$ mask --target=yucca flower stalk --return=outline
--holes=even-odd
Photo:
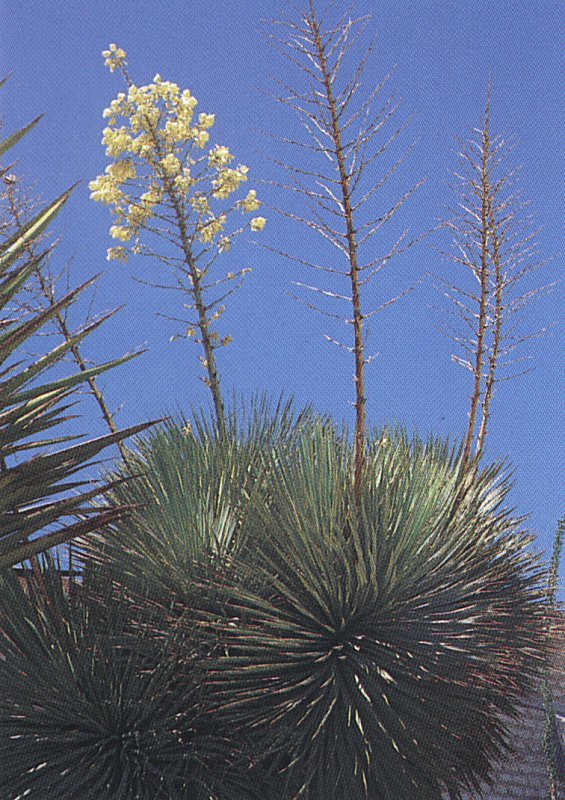
[[[202,113],[195,119],[197,100],[188,89],[181,91],[178,85],[156,75],[150,85],[136,86],[127,70],[126,53],[114,44],[102,54],[111,72],[120,71],[127,87],[127,93],[121,93],[103,113],[108,122],[102,141],[112,162],[105,173],[90,184],[92,199],[111,207],[116,221],[109,234],[121,244],[109,249],[107,258],[125,262],[132,253],[155,259],[173,272],[174,284],[167,286],[160,281],[151,285],[177,290],[191,301],[182,305],[191,315],[185,319],[173,318],[185,328],[175,336],[194,340],[204,349],[200,361],[207,375],[202,379],[211,391],[217,424],[220,429],[225,428],[226,418],[216,357],[216,350],[231,343],[231,335],[221,336],[214,327],[225,311],[224,302],[251,269],[245,268],[216,277],[212,274],[219,256],[229,251],[235,239],[245,231],[262,231],[267,221],[261,215],[234,226],[234,215],[238,212],[249,214],[258,210],[261,204],[254,189],[237,201],[231,199],[248,179],[248,166],[232,166],[234,155],[223,145],[210,146],[210,130],[215,124],[215,114]]]
[[[472,381],[468,419],[464,440],[464,459],[467,464],[474,455],[479,459],[483,456],[492,413],[492,404],[498,383],[528,372],[518,367],[529,358],[516,356],[516,350],[532,339],[544,334],[547,329],[524,333],[520,328],[520,314],[526,306],[552,288],[554,284],[521,290],[524,279],[548,262],[538,255],[537,235],[540,230],[533,225],[529,202],[522,197],[517,187],[517,169],[506,166],[511,145],[501,136],[491,132],[491,87],[490,82],[482,127],[475,130],[472,140],[461,143],[459,169],[455,172],[457,205],[444,225],[451,237],[450,251],[446,254],[460,273],[467,272],[473,280],[468,284],[461,279],[442,279],[442,291],[454,305],[453,315],[461,323],[447,326],[444,331],[464,353],[452,355],[453,360],[471,373]]]
[[[326,335],[326,339],[350,353],[354,358],[355,412],[355,497],[359,496],[366,449],[366,403],[365,368],[376,356],[365,353],[368,321],[409,291],[371,307],[367,298],[369,284],[392,259],[412,247],[418,239],[411,239],[406,229],[392,245],[384,244],[383,226],[392,219],[421,184],[414,185],[388,207],[375,209],[384,187],[413,148],[409,148],[392,163],[378,169],[407,125],[402,124],[383,136],[399,105],[393,96],[381,101],[382,91],[391,77],[391,73],[370,91],[364,93],[365,71],[372,54],[373,43],[364,49],[361,42],[370,18],[351,19],[348,11],[336,22],[331,19],[332,5],[319,15],[314,0],[309,0],[304,11],[289,3],[295,17],[273,23],[284,32],[279,36],[273,33],[271,39],[277,49],[302,71],[295,86],[281,81],[282,94],[276,98],[296,114],[306,134],[305,141],[286,136],[276,137],[300,154],[299,162],[277,163],[289,176],[288,182],[273,182],[278,186],[302,198],[308,210],[305,216],[282,208],[282,215],[306,226],[334,248],[334,258],[314,263],[288,252],[281,253],[299,264],[328,276],[328,288],[299,282],[295,284],[335,303],[349,306],[349,312],[332,311],[306,301],[307,306],[352,327],[352,343]],[[346,287],[334,289],[338,281]]]

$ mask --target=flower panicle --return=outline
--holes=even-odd
[[[229,200],[248,179],[249,168],[244,165],[233,166],[234,156],[226,146],[218,144],[210,146],[210,131],[216,123],[216,115],[204,112],[194,118],[198,100],[188,89],[181,90],[178,85],[156,74],[150,84],[136,87],[125,74],[128,85],[127,92],[120,92],[102,113],[108,124],[103,133],[102,142],[111,161],[104,173],[90,183],[91,199],[112,208],[114,221],[109,234],[121,244],[109,250],[108,258],[126,262],[126,245],[130,243],[132,252],[139,252],[139,237],[160,204],[168,201],[181,207],[185,213],[185,220],[192,225],[192,238],[207,246],[215,245],[219,253],[226,253],[231,249],[234,237],[245,229],[228,232],[226,228],[229,213],[236,207],[243,213],[255,213],[261,206],[256,190],[249,190],[245,198],[237,201],[230,209],[214,211],[212,203]],[[126,52],[115,44],[110,44],[108,50],[103,51],[104,62],[111,72],[127,67]],[[247,227],[254,231],[263,231],[266,221],[264,217],[253,217]],[[198,156],[198,150],[209,148],[204,158]],[[204,165],[203,171],[194,171],[195,165]]]
[[[103,55],[110,72],[121,71],[127,87],[115,97],[102,113],[106,123],[101,140],[109,163],[104,172],[89,184],[91,199],[109,207],[113,218],[109,233],[115,244],[107,250],[107,260],[127,263],[131,255],[149,255],[164,265],[180,270],[180,286],[191,300],[183,305],[186,311],[197,312],[196,321],[187,321],[185,332],[171,337],[190,339],[203,348],[204,355],[199,359],[207,374],[201,378],[211,390],[219,428],[223,428],[226,419],[214,351],[232,343],[232,335],[222,335],[214,329],[224,309],[220,302],[237,288],[249,269],[226,273],[219,280],[210,274],[218,256],[229,253],[236,237],[246,231],[262,231],[267,223],[265,217],[253,216],[244,226],[231,224],[235,210],[252,215],[262,206],[253,188],[240,200],[237,195],[249,178],[249,167],[236,161],[228,146],[211,142],[211,131],[217,122],[214,114],[196,111],[198,100],[189,89],[184,89],[156,74],[151,83],[141,86],[134,84],[127,71],[126,52],[112,43]],[[229,288],[222,297],[209,298],[221,285],[236,279],[237,286]],[[143,241],[146,235],[152,237],[151,245]]]

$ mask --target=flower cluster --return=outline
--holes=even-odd
[[[257,217],[252,219],[250,224],[251,230],[256,231],[262,231],[265,227],[266,223],[266,219],[263,217]]]
[[[115,44],[110,44],[108,50],[103,51],[102,55],[105,59],[105,66],[108,66],[111,72],[112,72],[123,67],[127,64],[126,60],[126,53]]]
[[[195,118],[195,111],[198,101],[189,90],[182,91],[177,84],[164,80],[157,74],[150,85],[138,87],[131,82],[125,70],[126,53],[112,43],[103,54],[110,72],[121,69],[128,84],[128,91],[119,93],[102,115],[109,121],[101,140],[111,161],[105,172],[90,183],[91,198],[111,207],[115,218],[109,234],[121,244],[108,250],[108,258],[126,261],[129,254],[123,244],[131,243],[131,251],[140,252],[139,236],[142,229],[149,229],[158,207],[182,209],[193,240],[225,252],[230,248],[233,235],[227,236],[225,229],[229,213],[236,207],[245,213],[251,213],[260,207],[255,190],[250,191],[245,199],[217,212],[211,207],[211,201],[227,201],[248,179],[248,167],[243,165],[233,166],[234,157],[227,147],[218,145],[211,148],[205,158],[198,153],[209,145],[210,129],[215,125],[215,114],[201,113]],[[249,228],[254,231],[263,230],[266,221],[262,216],[250,220]]]

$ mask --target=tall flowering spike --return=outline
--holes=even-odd
[[[249,268],[212,277],[210,271],[218,256],[231,250],[234,239],[245,231],[261,232],[267,223],[265,217],[253,217],[246,222],[233,223],[235,211],[250,215],[262,206],[255,190],[249,190],[244,198],[235,198],[248,179],[248,167],[237,162],[227,146],[210,143],[210,132],[216,121],[215,115],[203,112],[194,114],[199,101],[187,90],[155,74],[152,84],[136,86],[128,75],[125,51],[112,43],[103,53],[105,64],[111,72],[120,71],[127,85],[127,93],[121,91],[102,115],[108,121],[101,140],[110,161],[104,173],[90,183],[91,199],[109,206],[114,218],[109,235],[119,243],[108,250],[108,259],[127,262],[131,254],[147,254],[177,271],[175,289],[182,288],[190,297],[190,303],[183,305],[189,313],[184,332],[172,338],[191,338],[203,347],[204,355],[200,360],[208,374],[202,379],[211,389],[219,428],[225,427],[225,415],[216,363],[215,350],[230,343],[233,337],[220,334],[211,327],[222,314],[223,284],[236,278],[243,279]]]

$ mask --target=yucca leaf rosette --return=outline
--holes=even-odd
[[[241,730],[253,730],[268,762],[287,776],[289,797],[388,800],[456,798],[489,777],[492,763],[506,748],[501,713],[510,713],[543,664],[544,638],[540,564],[528,549],[529,539],[502,505],[509,486],[496,467],[474,476],[461,469],[459,457],[440,441],[412,442],[401,432],[385,432],[376,437],[368,455],[360,512],[356,513],[352,492],[351,446],[330,427],[321,423],[306,434],[293,454],[273,464],[272,502],[256,512],[250,550],[235,568],[226,618],[214,621],[226,644],[209,671],[218,706]]]

